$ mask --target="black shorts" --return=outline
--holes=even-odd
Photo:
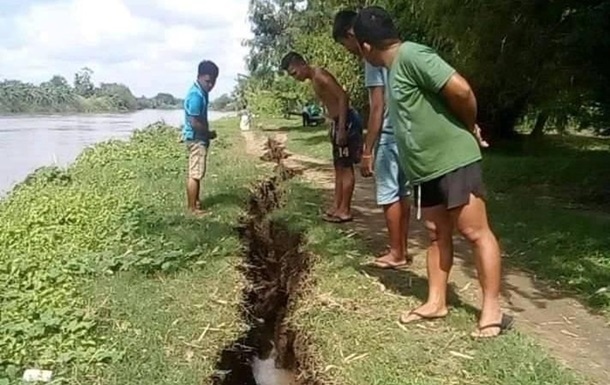
[[[482,177],[481,161],[477,161],[448,173],[440,177],[424,183],[414,189],[416,202],[419,200],[419,194],[421,191],[421,207],[430,207],[442,205],[449,209],[454,209],[468,204],[470,199],[471,194],[484,199],[486,192]]]
[[[346,120],[347,138],[347,146],[338,146],[336,143],[336,133],[335,129],[338,124],[338,119],[334,119],[330,133],[330,137],[333,153],[333,161],[335,166],[344,167],[351,167],[355,164],[359,163],[361,159],[363,140],[363,126],[361,118],[355,110],[350,109]]]

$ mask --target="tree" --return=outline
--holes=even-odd
[[[91,79],[94,72],[86,66],[79,71],[75,74],[74,81],[74,87],[77,94],[81,96],[86,98],[91,97],[94,93],[95,88],[93,83]]]
[[[233,105],[234,101],[228,94],[223,94],[211,102],[211,109],[217,111],[224,111],[226,110]]]

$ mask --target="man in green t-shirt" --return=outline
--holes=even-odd
[[[455,227],[472,243],[476,257],[476,264],[483,293],[482,311],[474,337],[495,337],[508,328],[510,317],[504,317],[500,306],[501,264],[498,242],[488,223],[484,197],[485,191],[482,179],[480,147],[487,146],[476,123],[477,107],[476,99],[467,81],[429,47],[411,42],[402,42],[389,13],[380,7],[367,7],[360,12],[353,28],[365,59],[373,65],[387,67],[389,90],[388,103],[402,166],[410,177],[415,190],[415,200],[418,211],[422,210],[431,241],[427,258],[429,286],[427,302],[418,308],[401,315],[401,322],[409,323],[443,317],[448,313],[446,300],[447,284],[453,260],[452,234]]]

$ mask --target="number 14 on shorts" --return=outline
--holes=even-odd
[[[339,157],[344,158],[345,156],[345,158],[349,157],[349,147],[345,146],[346,147],[339,147],[338,149],[339,153]]]

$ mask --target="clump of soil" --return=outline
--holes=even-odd
[[[256,185],[252,190],[248,202],[247,211],[240,222],[238,231],[244,252],[240,270],[247,282],[243,292],[241,316],[248,326],[249,332],[222,351],[217,367],[217,372],[211,381],[216,385],[256,385],[251,364],[255,358],[259,361],[274,358],[276,367],[295,373],[301,369],[299,361],[307,356],[305,351],[296,351],[295,341],[300,341],[299,332],[290,326],[287,320],[300,293],[310,269],[312,260],[311,256],[300,249],[303,243],[303,234],[292,230],[286,223],[269,215],[282,206],[283,192],[281,182],[297,174],[284,166],[281,161],[286,156],[278,142],[271,139],[267,142],[269,158],[278,163],[276,170],[277,175]],[[315,379],[295,376],[289,384],[317,384]]]
[[[282,160],[288,158],[288,154],[286,153],[284,145],[278,141],[272,138],[268,138],[264,146],[264,152],[262,156],[261,155],[261,160],[265,161],[274,162],[279,164]]]

